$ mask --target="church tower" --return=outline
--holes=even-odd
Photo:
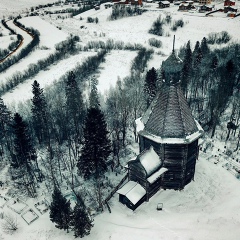
[[[139,143],[140,153],[136,158],[129,161],[126,167],[128,172],[128,182],[122,188],[117,191],[119,195],[119,201],[126,205],[133,210],[137,208],[142,203],[149,200],[160,188],[167,189],[181,190],[194,179],[196,162],[199,153],[198,144],[198,140],[204,132],[200,125],[193,117],[190,109],[182,91],[179,85],[180,74],[182,67],[182,61],[176,55],[173,48],[172,54],[162,64],[162,68],[164,77],[164,81],[160,90],[143,116],[136,120],[137,130],[139,137]]]
[[[162,188],[167,189],[183,189],[185,185],[194,179],[195,167],[198,156],[198,140],[203,133],[203,129],[197,121],[193,117],[190,109],[182,91],[179,85],[180,74],[182,63],[181,59],[178,58],[173,50],[172,54],[162,64],[163,75],[165,79],[160,91],[158,93],[148,109],[142,117],[136,120],[140,142],[140,152],[150,148],[152,146],[159,156],[163,163],[163,167],[169,169],[162,175]]]

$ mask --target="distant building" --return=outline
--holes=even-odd
[[[210,5],[208,6],[204,5],[199,7],[199,12],[201,12],[212,11],[213,9],[214,8]]]
[[[211,4],[211,0],[199,0],[199,4],[202,5],[206,5]]]
[[[229,17],[236,17],[236,12],[230,12],[226,15]]]
[[[170,2],[168,1],[161,1],[157,4],[159,4],[159,8],[165,8],[170,7]]]
[[[192,5],[188,4],[184,3],[186,4],[180,4],[178,10],[179,11],[187,11],[192,9]]]
[[[174,52],[162,64],[163,73],[165,80],[161,89],[157,94],[150,106],[141,118],[136,120],[137,130],[139,137],[139,145],[140,153],[136,158],[129,161],[126,167],[128,171],[128,182],[122,188],[117,191],[120,202],[127,205],[130,209],[134,210],[142,203],[149,200],[160,188],[169,189],[181,190],[194,179],[196,161],[198,157],[199,148],[198,147],[198,139],[203,134],[203,130],[197,121],[193,117],[190,109],[182,91],[179,85],[180,74],[182,67],[182,61],[177,57]]]
[[[231,13],[236,13],[237,12],[237,8],[234,8],[230,6],[226,6],[228,7],[224,7],[224,13],[233,12]]]
[[[142,3],[142,0],[112,0],[113,3],[118,4],[125,4],[136,5],[140,5],[141,7]]]
[[[224,2],[224,6],[235,6],[235,1],[229,0],[225,0]]]

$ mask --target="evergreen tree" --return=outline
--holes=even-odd
[[[146,94],[147,108],[151,103],[156,94],[157,90],[157,73],[154,67],[147,72],[144,87],[144,91]]]
[[[203,55],[201,50],[199,41],[197,41],[193,52],[193,67],[195,70],[198,66],[199,67],[200,64],[202,60]]]
[[[102,111],[98,108],[90,108],[87,113],[87,115],[84,130],[84,135],[83,146],[79,160],[77,166],[80,172],[85,178],[89,178],[93,174],[97,179],[101,173],[104,173],[107,169],[106,161],[108,157],[111,152],[110,145],[110,140],[108,139],[108,135],[107,126]]]
[[[52,195],[52,202],[50,206],[50,220],[56,224],[55,226],[60,229],[68,230],[70,226],[71,215],[72,213],[70,205],[70,201],[65,198],[60,191],[56,186]]]
[[[225,85],[224,88],[226,92],[225,93],[229,96],[231,96],[233,93],[234,84],[235,80],[235,75],[236,67],[233,61],[230,59],[226,64],[222,75],[221,75],[224,80],[221,81],[225,82],[224,85]]]
[[[189,83],[192,70],[192,51],[190,46],[190,42],[189,40],[186,46],[183,62],[183,66],[181,74],[181,86],[184,93],[187,98],[187,91]]]
[[[16,168],[17,168],[23,165],[28,165],[28,167],[31,163],[31,161],[36,161],[37,157],[36,152],[32,144],[32,140],[28,132],[28,128],[27,124],[23,121],[21,116],[17,113],[15,113],[12,126],[14,135],[14,152],[15,152],[14,156],[15,156],[12,160],[12,166]]]
[[[218,67],[218,59],[216,55],[215,54],[212,58],[211,64],[210,67],[213,71],[214,70]]]
[[[71,222],[73,232],[74,230],[74,235],[76,238],[79,237],[84,237],[85,235],[89,235],[92,227],[93,225],[88,213],[87,212],[86,207],[81,197],[79,195],[77,198],[78,200],[74,208],[72,217]]]
[[[201,42],[201,44],[200,48],[203,55],[203,57],[204,57],[210,53],[210,50],[207,43],[207,39],[204,37]]]
[[[90,108],[99,108],[100,105],[99,100],[98,92],[97,87],[98,82],[96,78],[95,79],[95,75],[91,80],[91,90],[90,94],[89,99]]]
[[[32,109],[31,107],[32,115],[33,127],[35,131],[36,136],[40,144],[41,143],[44,141],[49,140],[47,115],[47,105],[44,94],[43,93],[43,89],[41,89],[39,83],[35,80],[32,85],[32,91],[33,95],[32,102]]]
[[[28,133],[28,128],[27,124],[23,121],[21,116],[17,113],[15,113],[12,126],[13,130],[14,138],[14,153],[12,157],[11,168],[12,177],[16,179],[21,182],[18,182],[21,188],[24,188],[27,192],[29,196],[34,197],[36,192],[35,187],[35,177],[33,163],[35,163],[36,170],[38,169],[36,152],[32,144],[32,141]]]
[[[0,156],[2,156],[5,148],[11,153],[11,149],[10,132],[10,124],[12,120],[11,117],[11,113],[8,109],[4,103],[2,98],[0,98]]]
[[[77,138],[81,137],[80,136],[81,130],[81,125],[83,124],[85,112],[83,105],[82,93],[81,92],[75,79],[75,74],[71,71],[66,82],[65,92],[66,96],[66,111],[69,118],[69,122],[72,122],[73,128],[72,126],[70,127],[74,133],[76,133]]]

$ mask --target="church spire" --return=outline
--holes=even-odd
[[[175,44],[175,36],[174,34],[173,43],[173,48],[172,53],[175,53],[175,48],[174,50]]]

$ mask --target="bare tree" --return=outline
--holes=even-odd
[[[13,234],[18,228],[18,224],[17,220],[13,215],[9,214],[5,214],[4,216],[4,220],[3,220],[4,222],[2,224],[2,229],[5,233],[9,234]]]

